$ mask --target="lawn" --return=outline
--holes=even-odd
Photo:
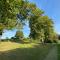
[[[0,42],[0,60],[44,60],[44,59],[53,46],[54,45],[48,44],[41,44],[33,43],[23,44],[12,42]]]

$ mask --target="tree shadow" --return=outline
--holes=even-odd
[[[43,60],[46,56],[46,55],[49,51],[51,47],[46,48],[41,46],[40,48],[40,44],[39,46],[35,46],[32,48],[19,48],[15,49],[2,52],[0,52],[0,60]]]

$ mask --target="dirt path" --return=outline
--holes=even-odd
[[[57,46],[53,47],[44,60],[57,60],[57,47],[55,47]]]

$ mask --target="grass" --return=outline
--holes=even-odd
[[[58,60],[60,60],[60,43],[59,45],[58,43],[57,48],[58,54],[57,52],[58,56]]]
[[[31,48],[35,46],[33,45],[39,45],[37,44],[32,43],[28,44],[23,44],[12,42],[0,42],[0,51],[3,52],[1,51],[6,51],[19,48]]]
[[[50,50],[53,46],[50,44],[41,44],[33,43],[23,44],[11,42],[0,42],[0,60],[43,60],[46,56]]]

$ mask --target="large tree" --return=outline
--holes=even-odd
[[[53,36],[54,30],[53,26],[53,22],[52,19],[51,19],[47,16],[43,16],[43,11],[42,10],[38,10],[37,6],[36,8],[33,12],[32,10],[33,15],[30,20],[29,22],[30,30],[30,37],[34,39],[36,39],[42,41],[44,40],[44,42],[51,41]],[[35,10],[36,10],[36,11],[35,12]]]
[[[21,21],[22,21],[26,19],[27,14],[27,10],[26,7],[27,9],[27,4],[28,2],[27,1],[19,0],[0,0],[0,36],[2,33],[3,29],[10,29],[16,27],[17,23],[19,26],[17,27],[20,27],[21,23],[20,25]],[[18,18],[20,21],[17,22]],[[19,23],[18,24],[18,22],[19,22]]]

